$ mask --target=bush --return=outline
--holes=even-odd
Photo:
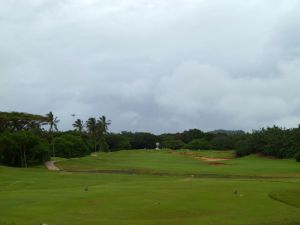
[[[108,144],[110,152],[111,151],[122,150],[126,150],[131,148],[131,146],[129,138],[127,136],[120,134],[114,134],[110,133],[112,134],[107,134],[106,139],[107,144]]]
[[[161,144],[161,147],[164,148],[174,149],[174,150],[182,148],[185,144],[183,141],[175,139],[176,138],[171,137],[167,137],[166,139],[165,137]]]
[[[212,141],[212,145],[214,149],[219,150],[226,150],[233,149],[234,145],[234,143],[231,137],[227,135],[219,134],[219,135],[213,138]]]
[[[241,140],[236,144],[235,151],[237,157],[242,157],[253,153],[253,149],[251,143],[252,142],[248,139],[244,140]]]
[[[12,133],[2,133],[0,139],[0,159],[2,163],[9,166],[22,167],[27,167],[31,165],[41,164],[49,159],[49,146],[46,141],[45,141],[38,136],[28,131],[20,131]]]
[[[186,145],[185,144],[184,148],[194,150],[206,150],[211,149],[211,146],[209,142],[203,139],[195,139],[191,141]]]
[[[142,149],[146,148],[147,149],[151,149],[155,148],[157,140],[157,137],[154,135],[150,133],[140,132],[135,133],[131,134],[130,139],[130,144],[133,150],[134,149]]]
[[[76,157],[80,157],[89,154],[88,146],[84,143],[83,139],[79,136],[70,134],[64,134],[55,139],[55,148],[56,156],[60,157],[69,158]]]
[[[299,162],[300,162],[300,150],[295,156],[296,161]]]
[[[107,142],[105,141],[104,141],[100,143],[99,146],[99,151],[105,152],[109,152],[110,150],[110,148]]]
[[[182,141],[184,141],[186,143],[192,142],[191,141],[196,139],[200,139],[204,138],[206,134],[200,130],[196,129],[191,129],[187,131],[184,131],[182,134]]]

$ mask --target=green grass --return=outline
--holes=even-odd
[[[119,225],[280,225],[300,225],[300,210],[298,206],[300,202],[300,179],[296,178],[299,171],[300,165],[290,160],[277,160],[253,156],[225,161],[229,165],[213,166],[189,156],[183,155],[178,152],[156,151],[122,151],[114,153],[101,154],[97,157],[87,157],[80,159],[62,161],[58,163],[61,167],[75,169],[138,169],[142,171],[167,171],[177,176],[162,176],[142,174],[141,175],[88,173],[52,172],[42,168],[19,169],[0,166],[0,225],[37,225],[43,223],[50,225],[86,225],[90,224]],[[200,173],[212,172],[218,174],[266,175],[271,175],[275,178],[242,179],[220,178],[198,178],[182,175],[187,172]],[[291,178],[280,178],[288,175]],[[85,191],[87,185],[89,190]],[[184,170],[183,174],[180,170]]]
[[[290,189],[275,191],[273,191],[268,195],[275,200],[279,201],[292,206],[296,207],[300,209],[300,190],[298,189],[292,189],[288,188]]]
[[[291,159],[285,159],[283,160],[267,158],[256,156],[251,156],[223,161],[221,162],[225,165],[210,165],[212,163],[193,158],[199,155],[209,157],[228,158],[232,157],[232,151],[221,151],[219,156],[217,151],[197,151],[191,152],[195,155],[183,155],[184,151],[166,151],[144,150],[135,151],[133,150],[108,153],[100,153],[97,157],[91,156],[59,162],[57,164],[60,168],[68,170],[129,170],[141,173],[167,173],[175,175],[190,174],[210,174],[240,176],[282,177],[296,177],[300,178],[300,164]]]
[[[51,157],[51,160],[54,161],[59,161],[66,160],[66,158],[56,157]]]

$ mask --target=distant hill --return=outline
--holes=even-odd
[[[216,130],[211,131],[208,133],[219,134],[224,134],[233,135],[240,134],[244,134],[246,133],[242,130],[230,130],[218,129]]]

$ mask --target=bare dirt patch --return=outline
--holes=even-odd
[[[180,153],[180,154],[193,157],[193,158],[203,161],[212,162],[216,162],[229,160],[229,158],[218,158],[208,157],[200,156],[197,154],[190,152],[184,152]],[[221,165],[225,165],[224,163],[220,163],[222,164],[218,164]],[[212,165],[211,163],[210,165]]]
[[[221,162],[215,162],[217,161],[213,162],[209,162],[209,165],[216,166],[218,166],[227,165]]]
[[[60,169],[55,165],[55,161],[48,161],[45,163],[45,167],[46,166],[48,170],[53,171],[59,171]]]
[[[217,158],[203,157],[197,157],[204,161],[212,162],[216,162],[230,160],[227,158]]]

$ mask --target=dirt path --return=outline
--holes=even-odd
[[[48,161],[45,163],[45,167],[46,166],[48,170],[53,171],[59,171],[60,169],[55,165],[55,161]]]

